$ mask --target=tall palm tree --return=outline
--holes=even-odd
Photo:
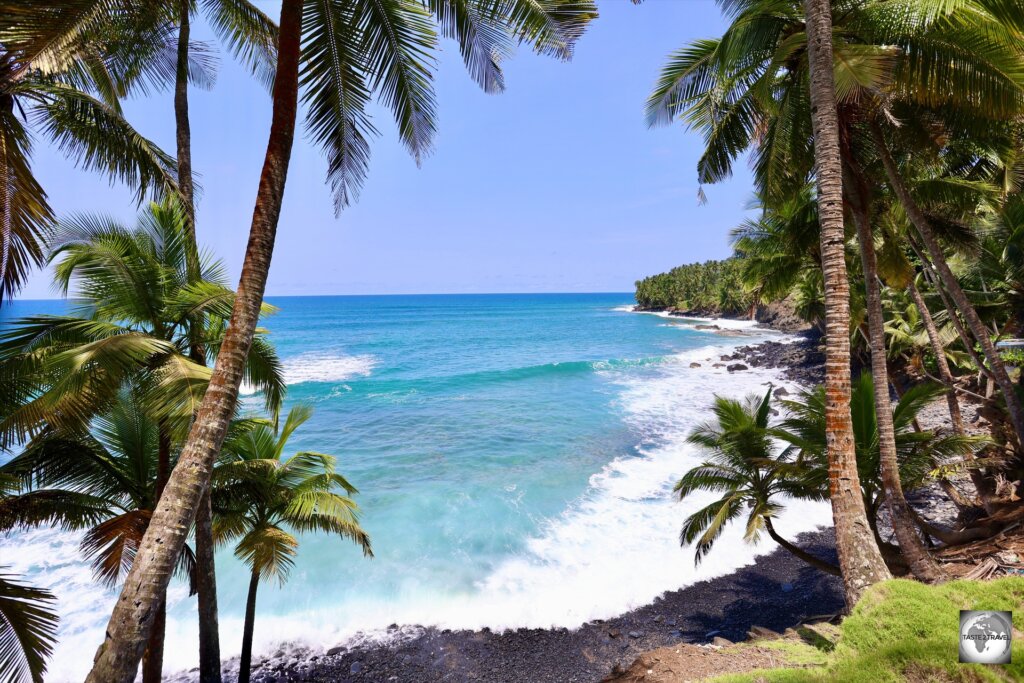
[[[565,58],[597,9],[589,0],[556,1],[541,5],[523,0],[513,2],[430,0],[425,5],[406,0],[306,3],[299,0],[284,0],[281,10],[270,134],[238,290],[229,325],[207,390],[182,453],[122,593],[109,622],[105,637],[87,681],[128,683],[134,675],[175,553],[183,544],[227,429],[242,378],[244,362],[254,335],[272,255],[294,135],[301,78],[309,111],[308,124],[312,138],[326,148],[329,164],[328,176],[339,209],[351,199],[368,167],[369,138],[375,131],[366,109],[374,91],[396,116],[400,137],[418,160],[428,152],[434,131],[434,102],[431,81],[436,38],[431,12],[444,33],[458,40],[464,59],[476,80],[491,90],[500,90],[500,57],[513,40],[527,41],[540,51]]]
[[[697,491],[722,492],[724,496],[695,512],[685,520],[680,535],[681,545],[695,544],[695,561],[699,562],[710,551],[727,524],[746,514],[745,540],[755,542],[763,529],[778,544],[810,565],[833,575],[840,575],[839,568],[794,545],[775,530],[773,520],[784,508],[776,498],[780,495],[825,500],[829,492],[806,486],[798,479],[786,476],[789,450],[776,455],[770,423],[772,388],[762,397],[751,395],[743,402],[716,396],[712,409],[716,420],[697,426],[688,437],[689,442],[700,446],[710,454],[709,459],[686,473],[673,488],[681,501]]]
[[[850,292],[845,259],[845,236],[839,120],[836,102],[837,81],[847,93],[860,81],[847,70],[864,62],[865,49],[841,43],[836,47],[842,58],[834,60],[830,3],[826,0],[778,3],[743,0],[726,4],[733,22],[721,39],[696,42],[672,56],[648,102],[648,120],[653,126],[680,115],[705,134],[706,149],[697,167],[701,182],[715,182],[729,175],[733,159],[746,148],[754,146],[755,175],[762,198],[772,201],[802,187],[813,170],[816,177],[820,249],[825,304],[826,380],[830,398],[830,455],[833,460],[833,511],[847,603],[852,606],[866,587],[889,575],[869,530],[860,496],[855,495],[857,478],[849,413]],[[807,140],[814,139],[813,149],[808,149]]]
[[[804,0],[810,82],[809,90],[818,196],[822,266],[825,282],[826,312],[826,430],[830,467],[830,493],[836,530],[837,547],[848,607],[855,604],[865,589],[890,575],[870,534],[862,498],[856,494],[859,485],[850,408],[849,285],[846,275],[843,205],[842,166],[839,143],[839,126],[833,65],[831,7],[828,0]]]
[[[294,533],[321,532],[335,535],[360,545],[365,556],[372,557],[370,538],[359,524],[358,507],[351,497],[357,490],[336,470],[336,457],[314,452],[299,452],[290,457],[284,456],[289,437],[313,414],[309,406],[296,406],[291,409],[280,432],[266,423],[256,424],[225,441],[220,463],[215,467],[212,477],[215,539],[220,544],[236,541],[235,555],[250,567],[250,580],[246,607],[239,674],[239,683],[249,682],[257,591],[260,581],[275,580],[282,584],[286,581],[299,545]]]
[[[195,183],[193,175],[188,91],[191,74],[190,40],[193,5],[189,0],[179,0],[171,3],[171,14],[177,18],[177,36],[175,48],[174,101],[178,192],[185,214],[186,228],[192,244],[187,264],[190,280],[198,281],[201,275],[196,228]],[[277,38],[277,27],[261,10],[245,0],[207,0],[203,6],[208,20],[224,42],[269,86],[272,79]],[[212,512],[208,488],[199,503],[195,524],[200,655],[200,677],[207,683],[219,683],[221,679],[219,633],[215,564],[212,533]],[[199,339],[193,338],[189,356],[198,363],[205,364],[205,352]]]
[[[714,182],[730,174],[732,162],[739,153],[753,144],[755,173],[761,193],[771,198],[785,197],[812,171],[806,142],[813,137],[806,124],[822,114],[809,89],[816,81],[807,69],[812,64],[810,6],[796,2],[762,2],[758,0],[737,0],[726,3],[734,22],[719,41],[699,41],[673,56],[649,101],[648,112],[653,124],[681,115],[705,133],[708,147],[698,166],[701,182]],[[841,21],[833,49],[836,59],[827,61],[840,107],[836,118],[844,135],[854,131],[861,141],[871,136],[864,126],[895,100],[920,109],[947,107],[979,112],[979,101],[997,101],[1002,112],[1014,98],[1007,74],[1020,70],[1005,66],[1020,62],[1018,49],[995,17],[999,9],[985,0],[955,5],[939,2],[851,2],[836,0],[835,16]],[[839,146],[846,173],[852,171],[848,152],[856,147],[848,136]],[[910,543],[914,539],[905,520],[899,523]],[[963,87],[947,89],[946,82],[964,83]],[[950,14],[956,15],[956,22],[944,23]],[[820,183],[821,158],[816,168]],[[819,10],[831,9],[824,2]],[[894,500],[900,493],[893,487]]]
[[[0,683],[20,683],[24,681],[43,683],[48,659],[56,641],[56,631],[59,618],[53,608],[56,597],[46,590],[27,585],[15,575],[0,572]]]
[[[979,316],[949,265],[930,221],[910,193],[891,153],[883,132],[877,121],[873,121],[871,127],[874,143],[881,157],[889,183],[921,238],[931,264],[947,294],[951,298],[971,333],[980,346],[996,383],[1003,395],[1010,420],[1019,444],[1024,438],[1024,410],[1001,357],[993,342],[991,333]],[[1022,81],[1021,94],[1024,99],[1024,81]]]

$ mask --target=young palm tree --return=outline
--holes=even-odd
[[[171,200],[141,213],[133,229],[97,216],[78,216],[62,224],[52,243],[51,259],[55,264],[55,282],[64,293],[72,292],[79,308],[71,315],[30,317],[14,321],[0,338],[0,371],[6,380],[0,398],[7,408],[0,414],[0,436],[5,447],[49,427],[72,431],[85,427],[96,413],[115,401],[128,379],[145,390],[147,405],[169,434],[186,430],[193,410],[200,400],[211,372],[188,357],[196,315],[206,315],[206,324],[198,333],[209,353],[215,353],[226,334],[222,322],[230,313],[235,294],[223,284],[221,263],[204,259],[201,281],[189,283],[185,255],[189,248],[182,210]],[[245,379],[264,393],[268,410],[275,411],[285,391],[279,362],[273,348],[261,333],[246,360]]]
[[[225,441],[220,463],[214,469],[211,486],[215,512],[214,535],[218,544],[236,541],[235,555],[250,567],[250,580],[245,615],[239,676],[239,683],[249,682],[257,590],[261,580],[275,580],[282,584],[287,580],[299,544],[293,533],[320,532],[332,534],[359,544],[365,556],[372,557],[370,538],[359,524],[358,507],[350,496],[358,492],[336,469],[336,457],[314,452],[300,452],[286,459],[285,450],[289,438],[313,413],[308,406],[296,406],[291,409],[280,432],[265,423],[259,423]]]
[[[784,508],[775,498],[782,495],[824,500],[828,492],[803,486],[800,480],[785,476],[788,452],[776,454],[770,422],[772,389],[762,397],[751,395],[744,402],[716,397],[712,410],[717,420],[698,426],[689,436],[687,441],[700,446],[710,453],[710,459],[687,472],[673,488],[681,501],[696,491],[723,492],[723,496],[685,519],[680,536],[681,545],[696,545],[695,559],[698,563],[711,549],[726,525],[747,514],[745,540],[755,542],[763,529],[778,544],[807,563],[830,574],[840,575],[839,568],[810,554],[778,534],[772,521]]]
[[[526,41],[542,52],[568,59],[574,43],[597,10],[589,0],[559,0],[541,5],[521,0],[511,2],[430,0],[425,5],[407,0],[307,4],[298,0],[284,0],[281,10],[270,134],[238,290],[228,329],[210,383],[177,466],[121,595],[133,597],[118,601],[88,681],[128,683],[133,677],[175,554],[183,544],[225,434],[242,379],[243,365],[254,335],[272,255],[296,124],[300,81],[305,91],[311,137],[327,150],[330,180],[339,210],[351,199],[367,169],[370,137],[375,131],[366,109],[374,92],[396,116],[400,137],[418,160],[428,152],[434,131],[434,101],[431,83],[436,37],[432,17],[446,34],[458,40],[464,59],[476,80],[492,91],[501,89],[500,57],[515,40]]]
[[[19,683],[23,681],[43,683],[48,659],[56,642],[56,631],[59,619],[53,608],[56,597],[48,591],[27,585],[15,575],[0,573],[0,682],[5,683]]]

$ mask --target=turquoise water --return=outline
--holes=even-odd
[[[687,509],[670,501],[671,484],[699,457],[684,441],[685,434],[704,414],[714,392],[741,395],[776,379],[768,370],[733,374],[711,366],[721,352],[751,338],[728,338],[693,329],[692,323],[629,312],[629,294],[473,295],[362,297],[298,297],[271,299],[281,310],[265,322],[284,362],[289,402],[314,405],[314,417],[290,440],[292,450],[316,450],[338,456],[341,471],[359,488],[364,526],[372,536],[376,558],[364,560],[356,549],[330,537],[305,536],[288,584],[260,588],[256,649],[294,638],[329,645],[397,623],[460,627],[571,626],[649,602],[656,594],[751,562],[752,552],[734,535],[698,569],[677,544],[678,525]],[[44,529],[5,539],[1,547],[18,549],[16,567],[60,591],[66,629],[54,665],[55,676],[74,676],[98,643],[111,594],[95,587],[76,555],[74,535]],[[237,652],[247,572],[226,550],[217,558],[225,654]],[[180,585],[171,591],[168,670],[191,666],[195,659],[195,605]],[[822,521],[818,506],[796,508],[787,527],[796,532]],[[2,317],[60,309],[56,302],[16,302]],[[258,411],[260,397],[245,395],[242,411]]]

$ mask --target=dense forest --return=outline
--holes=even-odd
[[[697,313],[732,316],[749,314],[756,301],[755,295],[743,286],[744,261],[736,256],[723,260],[710,260],[705,262],[678,266],[667,272],[650,276],[636,282],[636,302],[642,308],[669,308]]]

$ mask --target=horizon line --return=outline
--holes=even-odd
[[[535,295],[568,295],[619,294],[634,295],[636,291],[546,291],[542,292],[435,292],[401,293],[344,294],[333,293],[329,294],[265,294],[263,298],[304,298],[353,297],[387,297],[410,296],[512,296]],[[13,298],[7,303],[22,302],[49,301],[72,301],[75,297],[66,297],[40,298]]]

